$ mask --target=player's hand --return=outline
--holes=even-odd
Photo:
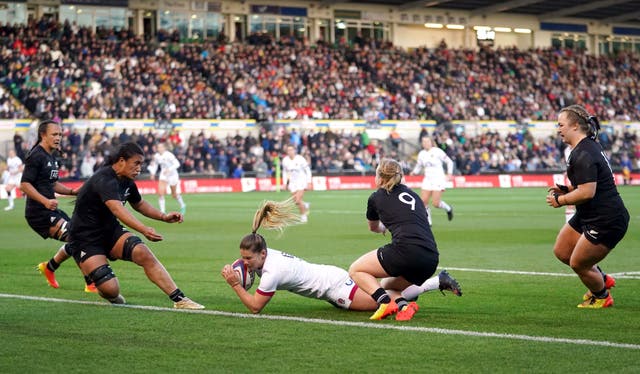
[[[564,194],[564,193],[561,189],[556,186],[552,186],[554,187],[551,187],[546,191],[550,194],[556,193],[560,194]]]
[[[145,227],[145,229],[142,233],[147,239],[153,242],[155,242],[163,240],[163,238],[161,234],[157,233],[153,227]]]
[[[559,193],[557,188],[550,188],[548,193],[546,197],[546,201],[549,206],[556,208],[560,207],[561,205],[559,202],[559,197],[565,194],[561,192],[560,191]]]
[[[182,223],[184,218],[184,217],[181,213],[175,212],[169,212],[171,213],[163,214],[163,215],[161,220],[168,223]]]
[[[238,277],[236,273],[233,269],[231,265],[227,264],[222,268],[221,273],[222,276],[228,284],[232,287],[233,287],[240,284]]]
[[[56,210],[58,206],[58,201],[55,199],[48,199],[45,205],[45,207],[49,210]]]

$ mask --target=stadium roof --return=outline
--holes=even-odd
[[[422,0],[418,1],[392,0],[362,0],[342,1],[322,0],[324,4],[336,5],[340,3],[373,4],[398,6],[401,10],[424,9],[430,8],[469,11],[471,16],[487,15],[499,13],[517,13],[537,16],[541,21],[559,17],[580,18],[597,20],[604,23],[624,23],[640,25],[640,0],[601,0],[595,1],[573,0],[510,0],[506,1],[484,0]]]

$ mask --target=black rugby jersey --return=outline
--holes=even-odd
[[[29,153],[26,159],[21,181],[30,183],[39,193],[49,199],[55,199],[54,185],[58,180],[59,164],[56,158],[53,154],[49,154],[42,146],[38,145]],[[30,212],[39,211],[46,208],[37,201],[27,197],[25,211],[28,216]]]
[[[599,143],[588,137],[580,141],[570,154],[567,164],[567,176],[573,186],[593,182],[597,183],[596,191],[594,197],[588,201],[576,206],[576,210],[583,222],[584,223],[592,223],[599,220],[605,220],[611,217],[616,217],[622,213],[625,209],[623,202],[617,190],[610,165]]]
[[[88,180],[83,185],[78,194],[72,218],[72,223],[70,232],[71,240],[76,243],[101,245],[103,243],[108,243],[114,230],[120,225],[117,219],[104,203],[109,200],[119,200],[124,205],[127,201],[133,204],[140,202],[142,198],[134,181],[126,178],[118,178],[110,165],[101,168]]]
[[[381,188],[370,195],[367,208],[366,218],[371,221],[380,220],[392,234],[392,244],[400,246],[405,245],[416,245],[430,249],[437,252],[437,246],[428,222],[426,209],[420,197],[414,191],[403,184],[399,184],[394,187],[390,193]]]

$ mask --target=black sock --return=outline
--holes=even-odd
[[[370,296],[379,304],[387,304],[391,302],[391,298],[389,296],[383,288],[379,288]]]
[[[169,295],[169,297],[172,301],[177,302],[178,302],[185,298],[185,296],[183,292],[178,288]]]
[[[593,292],[593,294],[596,298],[603,299],[601,298],[606,298],[609,294],[606,288],[606,287],[601,290],[602,291],[597,292]]]
[[[60,265],[61,264],[57,263],[53,258],[47,263],[47,267],[51,272],[55,272]]]
[[[89,285],[92,283],[91,278],[90,280],[89,276],[85,275],[84,278],[86,284]]]
[[[395,300],[395,301],[398,307],[398,310],[403,310],[404,307],[408,305],[408,304],[407,300],[403,297],[400,297]]]

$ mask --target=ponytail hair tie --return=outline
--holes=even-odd
[[[598,118],[591,115],[587,117],[587,124],[589,124],[591,128],[592,135],[591,138],[595,140],[596,139],[601,128]]]

